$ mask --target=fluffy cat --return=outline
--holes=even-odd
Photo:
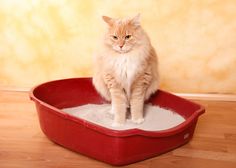
[[[116,19],[105,16],[103,16],[103,20],[107,23],[108,29],[101,44],[100,49],[95,56],[94,61],[94,67],[93,84],[98,92],[107,100],[112,102],[112,109],[111,113],[114,114],[114,119],[113,126],[119,126],[125,124],[127,108],[130,108],[131,116],[131,120],[135,123],[139,124],[144,121],[143,106],[146,99],[158,89],[159,83],[158,65],[157,56],[155,51],[151,44],[148,36],[142,28],[140,24],[140,16],[138,15],[133,18]]]

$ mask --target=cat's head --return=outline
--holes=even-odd
[[[104,41],[106,45],[115,51],[119,53],[127,53],[131,51],[137,47],[141,44],[145,37],[145,35],[143,31],[142,30],[140,23],[140,16],[139,14],[132,18],[118,19],[111,18],[106,16],[103,16],[103,20],[108,24],[108,30],[106,34],[105,35],[105,41]]]

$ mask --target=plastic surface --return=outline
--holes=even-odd
[[[94,88],[92,84],[91,78],[74,78],[70,79],[66,79],[48,82],[35,87],[30,91],[30,97],[35,103],[40,123],[41,129],[49,139],[69,149],[91,157],[104,162],[114,165],[124,165],[132,163],[156,156],[162,153],[169,151],[186,143],[192,138],[198,118],[205,111],[203,107],[197,104],[171,94],[160,90],[150,98],[149,103],[173,110],[183,116],[186,120],[185,122],[171,129],[160,131],[145,131],[137,129],[125,130],[119,131],[106,128],[79,118],[74,117],[61,111],[60,109],[91,103],[96,104],[100,104],[106,102],[99,95]]]

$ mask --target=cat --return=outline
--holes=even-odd
[[[125,122],[127,109],[130,108],[131,117],[132,123],[141,124],[144,120],[143,108],[145,99],[146,100],[154,93],[158,90],[159,86],[158,59],[155,50],[152,46],[148,36],[141,26],[140,21],[140,16],[139,14],[132,18],[117,19],[106,16],[102,17],[105,22],[108,26],[108,30],[105,34],[99,50],[95,55],[94,60],[94,65],[93,84],[102,97],[111,102],[112,106],[111,112],[114,116],[113,127],[117,127],[122,126]]]

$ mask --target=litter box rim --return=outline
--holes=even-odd
[[[39,84],[32,88],[29,93],[30,100],[34,101],[36,105],[40,105],[48,109],[50,109],[50,113],[52,113],[65,120],[69,120],[77,124],[82,125],[85,127],[106,135],[114,137],[126,137],[138,135],[138,136],[153,137],[165,137],[172,136],[176,134],[180,133],[190,127],[197,122],[199,116],[203,114],[205,112],[205,108],[202,106],[198,104],[183,98],[162,90],[160,89],[157,91],[159,92],[180,98],[189,103],[199,106],[198,110],[196,111],[188,118],[182,123],[174,127],[165,130],[153,131],[144,130],[136,128],[132,129],[122,130],[116,130],[108,128],[102,126],[83,119],[81,118],[76,117],[69,114],[56,107],[45,102],[36,97],[35,92],[36,89],[43,86],[43,85],[47,85],[51,83],[61,82],[65,82],[71,80],[90,80],[91,82],[92,78],[90,77],[84,77],[80,78],[70,78],[55,80],[50,81]],[[104,102],[106,102],[105,99]]]

